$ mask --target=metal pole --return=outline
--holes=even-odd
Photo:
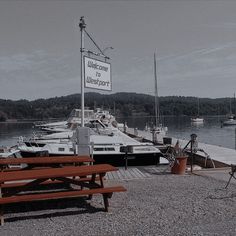
[[[235,151],[236,149],[236,127],[235,129]]]
[[[190,145],[191,155],[191,174],[193,171],[193,141],[192,139],[190,144],[192,145]]]
[[[84,71],[83,64],[83,60],[84,44],[84,31],[86,27],[85,20],[84,22],[84,18],[83,15],[80,19],[79,28],[80,26],[81,36],[81,46],[80,50],[81,54],[81,127],[84,127],[84,86],[83,69]]]
[[[157,76],[156,61],[156,55],[154,52],[154,68],[155,84],[155,125],[156,127],[159,126],[159,121],[160,123],[159,118],[160,114],[159,113],[159,101],[158,96],[157,81]]]

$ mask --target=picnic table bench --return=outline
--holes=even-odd
[[[51,167],[53,168],[32,169],[28,170],[4,171],[0,172],[0,214],[1,226],[4,222],[3,211],[3,206],[14,203],[23,202],[68,198],[74,198],[87,195],[91,201],[93,194],[102,194],[105,208],[105,211],[108,211],[109,204],[108,200],[114,192],[122,192],[127,190],[122,186],[105,187],[103,179],[107,172],[119,170],[117,168],[108,164],[99,164],[97,165],[68,166],[57,168]],[[59,182],[69,184],[69,188],[58,189],[51,191],[48,189],[42,193],[42,190],[38,191],[43,185],[53,184]]]
[[[38,157],[18,158],[0,158],[0,171],[9,171],[10,169],[9,167],[13,165],[24,165],[26,166],[20,169],[33,169],[31,168],[42,166],[40,167],[45,167],[49,166],[54,167],[59,167],[65,165],[81,165],[84,163],[91,163],[95,160],[88,156],[63,156],[59,157]],[[15,171],[17,169],[11,168]]]

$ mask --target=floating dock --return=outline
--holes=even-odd
[[[197,153],[195,153],[196,156],[203,159],[203,161],[206,161],[207,166],[212,167],[212,163],[210,159],[214,161],[215,165],[218,167],[222,167],[232,165],[230,164],[236,165],[236,150],[220,146],[214,145],[198,142],[198,148],[204,150],[209,156],[210,157],[206,159],[206,155],[202,152],[201,151],[197,151]],[[129,134],[136,136],[138,138],[142,139],[142,138],[147,140],[152,141],[152,133],[149,131],[144,131],[131,128],[127,128],[126,132]],[[180,145],[182,148],[186,146],[189,141],[190,140],[175,139],[177,138],[171,137],[172,141],[172,145],[173,145],[179,140]]]

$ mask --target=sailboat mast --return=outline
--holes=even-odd
[[[197,101],[198,109],[198,114],[197,114],[199,118],[199,97]]]
[[[234,94],[234,117],[236,114],[236,105],[235,96],[235,92]]]
[[[157,128],[159,125],[159,117],[160,115],[159,112],[160,114],[159,107],[158,91],[157,86],[157,72],[156,59],[156,55],[154,52],[154,69],[155,85],[155,124]]]

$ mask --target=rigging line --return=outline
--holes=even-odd
[[[87,35],[97,48],[102,54],[103,55],[105,56],[103,52],[100,48],[92,38],[85,29],[84,30]]]

